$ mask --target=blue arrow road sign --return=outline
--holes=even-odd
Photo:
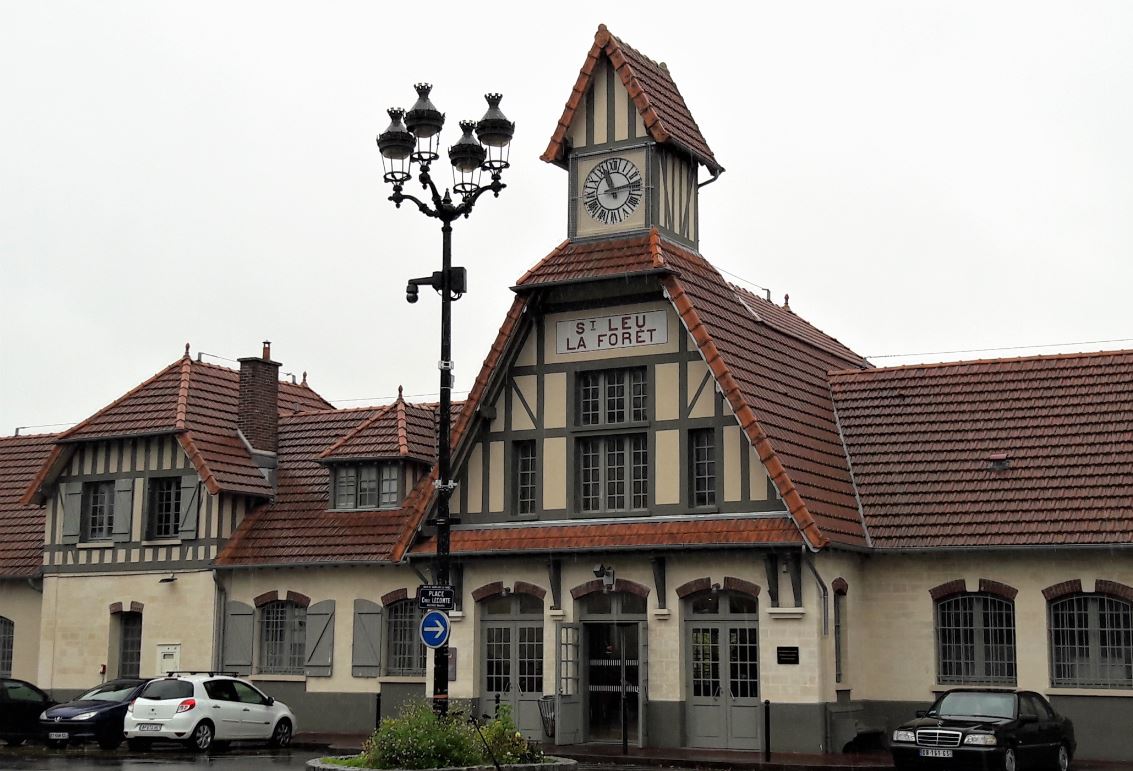
[[[440,648],[448,641],[450,630],[450,620],[444,612],[437,610],[432,610],[424,615],[419,627],[420,638],[426,647],[433,649]]]

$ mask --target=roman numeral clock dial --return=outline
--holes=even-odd
[[[637,167],[629,160],[619,157],[612,157],[601,161],[586,177],[583,186],[583,199],[586,210],[590,217],[600,223],[607,225],[619,224],[632,215],[641,202],[643,185],[642,177]]]

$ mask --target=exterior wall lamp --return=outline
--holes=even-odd
[[[615,584],[615,571],[613,567],[599,564],[594,567],[593,572],[596,578],[601,578],[603,585],[603,592],[608,592],[612,590]]]
[[[485,95],[489,108],[480,121],[461,121],[462,136],[448,150],[453,180],[452,188],[441,193],[431,175],[431,165],[439,159],[440,139],[445,117],[430,100],[431,84],[420,83],[415,86],[418,97],[411,109],[389,108],[390,125],[376,139],[382,159],[384,181],[393,187],[389,198],[398,209],[404,201],[411,201],[423,215],[440,220],[442,227],[442,269],[428,276],[409,280],[406,290],[407,302],[416,303],[420,286],[429,286],[441,295],[440,401],[439,410],[436,516],[437,550],[434,580],[442,586],[450,584],[450,530],[449,501],[455,486],[451,479],[451,401],[453,362],[451,356],[451,303],[467,291],[466,269],[451,266],[452,221],[469,216],[478,198],[490,190],[495,198],[505,186],[500,177],[509,166],[509,149],[515,126],[498,108],[502,97],[498,92]],[[448,713],[448,643],[434,649],[433,703],[435,711],[442,716]],[[405,184],[414,178],[414,167],[425,195],[421,198],[403,192]],[[483,184],[482,174],[488,174],[490,181]],[[459,197],[459,204],[453,200],[453,192]]]

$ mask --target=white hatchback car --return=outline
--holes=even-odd
[[[287,706],[264,694],[248,682],[225,674],[193,672],[174,674],[149,682],[128,708],[124,722],[124,734],[131,749],[147,749],[153,740],[178,741],[199,752],[205,752],[216,745],[235,740],[266,740],[273,746],[288,746],[296,728],[296,718]]]

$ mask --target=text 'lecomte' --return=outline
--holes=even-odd
[[[667,316],[665,310],[656,310],[616,315],[558,321],[556,328],[558,354],[565,354],[601,351],[662,344],[667,343]]]

